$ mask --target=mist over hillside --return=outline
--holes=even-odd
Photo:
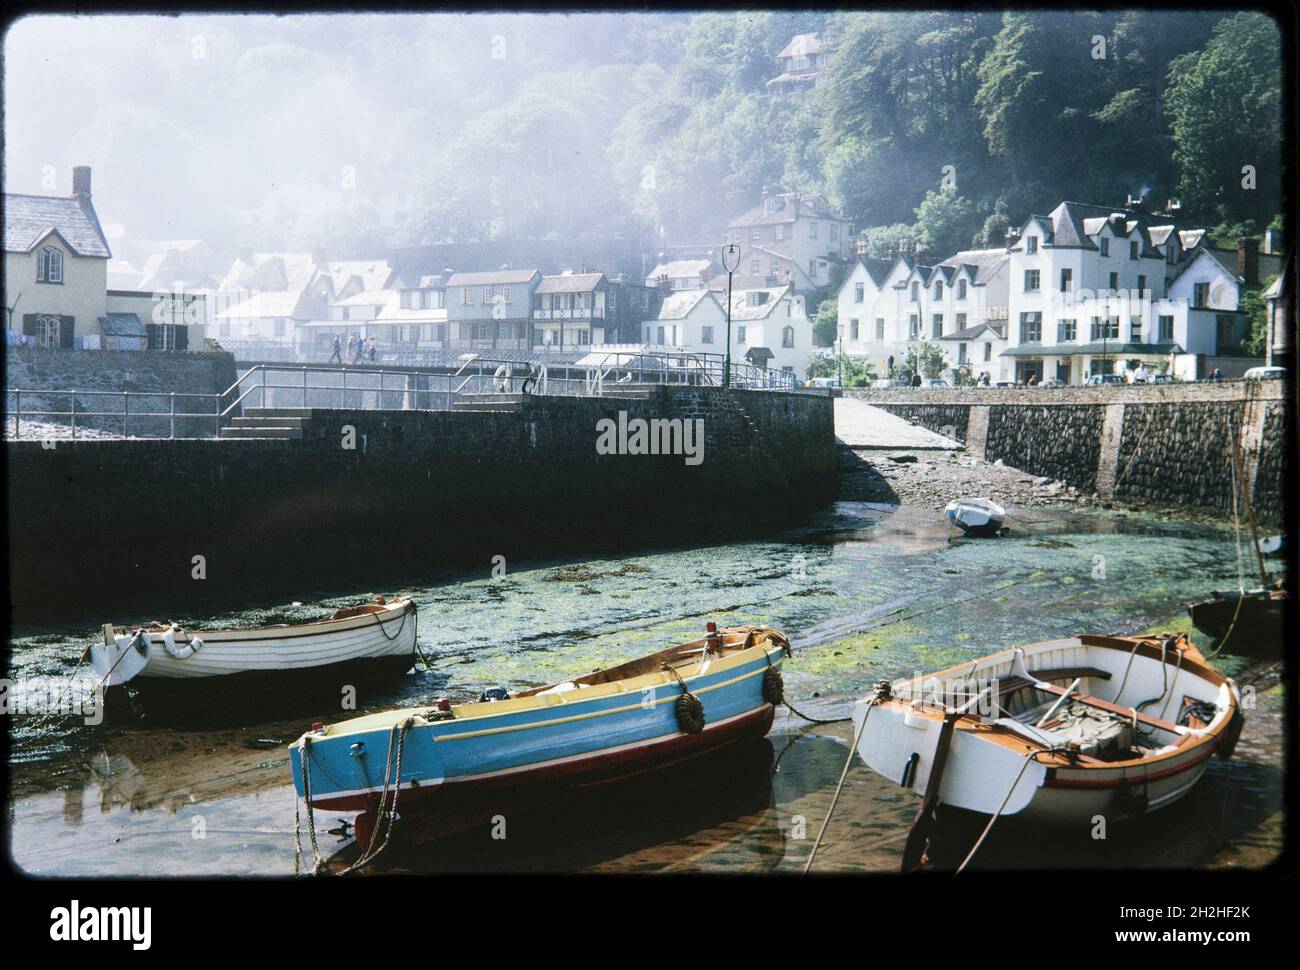
[[[440,243],[594,238],[636,240],[642,245],[710,242],[768,186],[825,194],[860,229],[918,227],[934,250],[997,240],[1008,225],[1065,197],[1115,205],[1131,194],[1182,198],[1186,214],[1207,224],[1266,225],[1280,209],[1281,55],[1278,27],[1261,13],[1114,11],[1100,13],[812,12],[134,17],[29,17],[14,24],[5,38],[6,192],[64,193],[74,163],[94,168],[96,206],[114,239],[205,238],[213,247],[311,248],[346,257]],[[776,58],[796,34],[817,32],[831,55],[819,85],[802,98],[782,97],[768,84],[781,70]]]

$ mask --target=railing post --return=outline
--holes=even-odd
[[[75,398],[76,390],[69,391],[70,397],[70,419],[71,437],[75,439],[76,435],[76,421]]]
[[[15,390],[15,414],[14,419],[15,423],[14,434],[15,439],[21,438],[21,390]]]
[[[307,408],[307,402],[308,396],[307,392],[308,388],[307,375],[307,368],[305,365],[302,369],[303,401],[302,406],[304,410]]]
[[[261,371],[261,404],[263,408],[267,408],[266,385],[266,370],[265,365],[260,365]]]
[[[170,428],[169,439],[175,439],[176,421],[176,396],[175,392],[170,392]]]

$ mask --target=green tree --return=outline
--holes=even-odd
[[[945,351],[937,345],[927,341],[923,341],[909,346],[904,359],[904,372],[909,373],[920,373],[927,378],[937,378],[950,366]]]
[[[1219,22],[1204,50],[1180,56],[1171,65],[1165,99],[1170,120],[1175,162],[1179,171],[1178,189],[1191,210],[1206,216],[1235,219],[1250,217],[1263,224],[1276,212],[1281,188],[1281,45],[1277,24],[1264,13],[1238,13]],[[1247,188],[1247,165],[1254,171],[1254,185]]]
[[[969,248],[981,225],[980,215],[973,201],[960,197],[951,187],[938,191],[929,191],[915,211],[916,223],[919,233],[918,239],[925,247],[928,252],[946,257],[958,251]]]
[[[838,333],[838,302],[836,298],[827,298],[820,303],[813,321],[813,330],[814,346],[829,347],[835,343]]]

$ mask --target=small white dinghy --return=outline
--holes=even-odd
[[[853,715],[858,753],[870,768],[925,797],[922,813],[941,803],[994,817],[1015,816],[1062,825],[1087,826],[1098,813],[1112,820],[1163,808],[1190,792],[1214,754],[1230,758],[1242,726],[1239,692],[1233,682],[1216,671],[1184,635],[1152,637],[1078,636],[1005,650],[956,667],[894,683],[882,682],[875,694],[856,703]]]
[[[945,515],[949,523],[958,527],[966,534],[974,536],[992,536],[997,534],[1002,528],[1006,513],[1004,508],[988,498],[960,498],[950,502],[945,508]]]
[[[412,666],[416,641],[416,606],[408,599],[386,601],[380,596],[377,602],[341,609],[328,619],[298,624],[284,624],[248,629],[212,630],[183,630],[176,624],[155,623],[118,630],[111,624],[104,624],[102,641],[89,646],[89,661],[106,688],[130,683],[133,687],[162,688],[229,686],[232,678],[297,681],[309,675],[351,673],[402,673]]]

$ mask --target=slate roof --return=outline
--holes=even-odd
[[[663,277],[669,278],[698,277],[705,273],[714,265],[713,261],[705,259],[697,260],[676,260],[656,265],[646,279],[653,280]]]
[[[883,284],[894,264],[894,260],[863,257],[858,257],[858,262],[864,268],[875,285],[879,287]]]
[[[760,320],[769,316],[774,308],[780,303],[782,297],[789,292],[789,285],[775,288],[758,288],[743,290],[733,289],[731,304],[731,317],[733,321],[743,321]],[[750,293],[764,293],[768,295],[765,302],[755,306],[749,306],[748,299]]]
[[[603,273],[585,273],[581,274],[563,274],[551,276],[543,276],[541,282],[535,291],[537,294],[560,293],[581,293],[593,291],[604,279]]]
[[[976,285],[984,285],[1010,260],[1004,248],[988,249],[960,251],[939,265],[944,266],[951,266],[955,268],[966,267],[968,274]]]
[[[350,261],[331,261],[324,263],[320,270],[330,278],[335,292],[341,290],[353,276],[360,277],[364,290],[376,290],[384,288],[390,281],[394,273],[387,260],[352,260]]]
[[[447,282],[449,287],[464,286],[478,286],[520,284],[530,282],[539,272],[535,269],[525,269],[523,270],[503,270],[479,272],[458,272],[453,274]]]
[[[51,230],[56,231],[74,253],[81,256],[110,258],[112,254],[92,204],[74,197],[56,197],[5,193],[4,198],[4,249],[8,252],[29,252]]]
[[[217,319],[236,319],[282,317],[292,317],[297,307],[299,294],[284,290],[279,291],[263,291],[255,293],[249,298],[229,308],[217,315]]]
[[[133,312],[110,312],[98,318],[99,325],[106,336],[123,336],[146,337],[147,333],[145,326],[141,323],[137,314]]]
[[[703,289],[692,290],[677,292],[665,297],[659,311],[657,320],[678,320],[685,319],[704,298],[714,299],[710,291]]]
[[[972,340],[977,339],[986,331],[991,331],[1000,339],[1005,339],[1005,322],[995,322],[987,321],[972,325],[952,333],[942,335],[939,340]]]
[[[398,295],[396,290],[388,289],[367,289],[346,298],[332,301],[334,306],[384,306],[392,299]]]
[[[824,219],[835,219],[847,222],[841,214],[833,209],[822,197],[813,195],[802,195],[798,193],[782,193],[772,197],[780,201],[784,204],[774,212],[767,212],[767,200],[727,224],[729,229],[738,229],[794,222],[798,217]]]
[[[796,34],[777,56],[779,58],[788,58],[803,55],[813,55],[822,53],[824,49],[818,32]]]
[[[1057,248],[1079,248],[1096,250],[1097,246],[1089,237],[1098,233],[1104,225],[1117,217],[1122,224],[1115,227],[1121,235],[1130,234],[1134,228],[1138,229],[1142,244],[1140,255],[1144,257],[1158,258],[1162,255],[1154,248],[1147,230],[1148,215],[1132,210],[1067,201],[1061,203],[1048,217],[1053,235],[1050,244]],[[1036,220],[1044,217],[1033,216]]]
[[[318,272],[318,268],[310,254],[298,253],[254,253],[248,261],[241,257],[236,259],[220,284],[219,289],[282,290],[300,292],[308,287]]]

